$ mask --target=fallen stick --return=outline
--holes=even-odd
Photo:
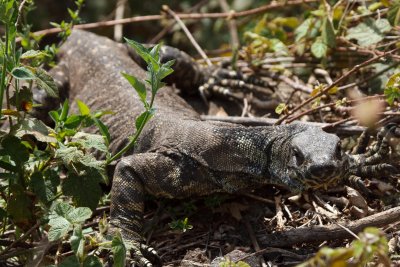
[[[259,242],[265,247],[288,247],[297,244],[313,242],[321,242],[326,240],[352,238],[352,235],[346,230],[347,229],[354,233],[359,233],[365,228],[370,226],[377,227],[382,227],[400,221],[400,207],[396,207],[352,222],[344,223],[340,223],[346,228],[345,230],[342,226],[337,225],[321,226],[316,226],[292,229],[287,231],[278,232],[271,234],[258,235]]]

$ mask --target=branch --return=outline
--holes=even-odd
[[[163,10],[165,11],[174,18],[179,25],[185,33],[190,41],[197,51],[205,61],[210,68],[212,65],[211,61],[210,60],[194,38],[193,36],[185,25],[175,12],[170,9],[167,5],[163,5]]]
[[[332,84],[328,86],[312,97],[309,98],[296,107],[288,114],[280,118],[277,122],[277,124],[280,124],[295,112],[297,111],[309,103],[328,92],[328,91],[342,82],[347,79],[351,75],[359,70],[363,67],[368,65],[378,60],[379,59],[399,50],[400,48],[396,48],[394,49],[376,56],[369,59],[360,64],[356,65],[350,70],[346,73],[333,82]]]
[[[328,226],[317,226],[298,228],[282,232],[276,232],[276,233],[258,236],[259,241],[263,246],[274,247],[286,247],[298,244],[312,242],[321,242],[326,240],[352,238],[351,234],[341,226],[337,225],[330,225]],[[357,233],[361,232],[365,228],[370,226],[381,227],[400,221],[400,207],[396,207],[346,224],[344,226],[352,232]]]
[[[265,11],[294,5],[298,5],[308,3],[319,2],[316,0],[294,0],[286,2],[278,3],[276,2],[269,4],[253,9],[235,13],[228,12],[226,13],[201,13],[179,14],[176,15],[181,19],[200,19],[211,18],[215,19],[220,18],[234,18],[246,16],[253,15],[265,12]],[[134,17],[115,20],[104,21],[84,24],[75,25],[74,28],[79,29],[89,29],[103,27],[108,27],[113,26],[119,24],[125,24],[139,22],[159,20],[163,19],[165,17],[162,15],[150,15],[146,16],[140,16]],[[35,32],[32,34],[39,35],[44,35],[57,33],[61,31],[59,28],[53,28],[51,29],[47,29]]]

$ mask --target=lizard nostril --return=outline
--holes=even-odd
[[[312,165],[309,167],[309,171],[312,176],[316,177],[320,177],[328,175],[334,172],[335,172],[336,166],[337,165],[333,164],[329,163],[330,164],[318,164]]]

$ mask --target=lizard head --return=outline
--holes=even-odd
[[[272,150],[275,154],[278,148],[280,151],[280,161],[275,164],[275,177],[280,176],[280,179],[274,178],[288,187],[292,191],[298,192],[313,188],[326,188],[331,185],[335,184],[345,177],[348,169],[348,156],[341,149],[340,139],[336,135],[327,133],[317,127],[294,124],[293,126],[289,126],[287,131],[286,138],[278,138],[274,144]]]

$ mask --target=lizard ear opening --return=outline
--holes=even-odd
[[[293,148],[293,159],[295,163],[297,166],[301,166],[304,163],[305,159],[304,155],[301,153],[299,149],[295,148]]]

